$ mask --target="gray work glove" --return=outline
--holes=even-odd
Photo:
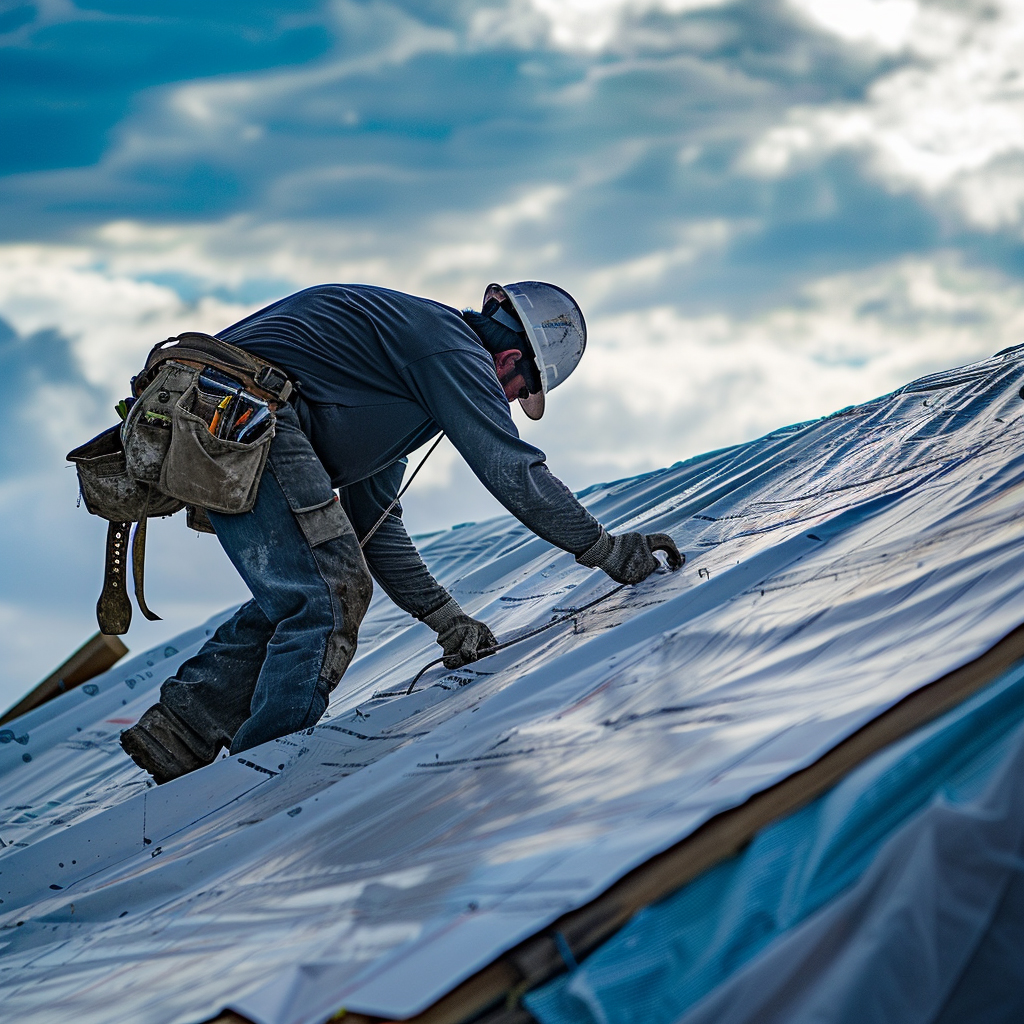
[[[619,584],[638,584],[661,566],[654,554],[655,550],[666,553],[669,568],[674,571],[682,566],[685,559],[670,536],[661,533],[645,535],[635,532],[613,536],[602,529],[599,539],[589,549],[576,557],[576,561],[584,566],[600,568]]]
[[[496,638],[486,624],[467,615],[453,598],[438,609],[423,617],[423,621],[438,634],[437,641],[444,651],[444,668],[456,669],[477,660],[488,649],[497,646]]]

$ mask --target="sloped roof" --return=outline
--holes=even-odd
[[[117,734],[155,700],[158,684],[202,642],[210,623],[11,723],[0,747],[0,1000],[11,1020],[165,1024],[204,1020],[228,1005],[261,1024],[323,1021],[340,1008],[387,1017],[414,1015],[511,946],[583,903],[711,818],[803,768],[909,693],[985,652],[1023,619],[1024,538],[1016,521],[1024,505],[1022,352],[1013,350],[986,362],[919,381],[889,397],[641,477],[589,490],[585,502],[609,528],[669,531],[688,555],[685,568],[621,590],[504,518],[435,535],[421,546],[428,561],[468,611],[487,620],[501,640],[558,620],[558,624],[463,671],[429,670],[406,692],[422,665],[437,655],[432,634],[378,597],[361,632],[360,652],[321,725],[154,788],[119,750]]]

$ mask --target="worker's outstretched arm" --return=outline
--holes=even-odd
[[[481,346],[478,351],[459,349],[433,355],[409,364],[404,371],[408,384],[487,489],[509,511],[535,533],[560,548],[579,555],[592,547],[602,532],[599,522],[583,507],[565,485],[548,470],[543,452],[520,438],[489,356]]]
[[[489,356],[482,348],[478,352],[462,350],[447,352],[410,364],[407,370],[410,385],[482,482],[507,509],[536,534],[576,556],[583,565],[600,568],[619,583],[639,583],[660,565],[653,552],[660,550],[666,554],[670,568],[678,568],[683,560],[671,538],[661,534],[645,536],[635,532],[612,537],[547,468],[544,453],[520,438]]]

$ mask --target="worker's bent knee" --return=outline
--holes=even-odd
[[[364,564],[350,564],[346,566],[347,571],[334,576],[330,584],[332,603],[334,611],[334,626],[326,645],[320,675],[320,686],[326,688],[327,695],[338,683],[355,653],[359,626],[367,610],[372,594],[372,579]]]
[[[364,561],[353,569],[351,577],[345,581],[346,592],[343,596],[343,601],[346,613],[346,627],[352,629],[354,635],[367,611],[372,597],[373,589],[372,578]]]

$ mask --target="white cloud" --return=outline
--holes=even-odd
[[[654,11],[677,15],[689,11],[721,6],[727,0],[528,0],[528,6],[548,22],[550,41],[558,48],[595,52],[602,50],[614,43],[626,20]]]
[[[721,252],[730,241],[751,226],[740,219],[732,222],[720,219],[705,221],[697,221],[679,225],[676,244],[666,248],[655,250],[633,259],[606,266],[585,276],[577,293],[579,301],[591,300],[597,302],[619,297],[628,297],[641,287],[658,285],[669,275],[693,264],[701,258]]]
[[[907,22],[900,44],[916,58],[912,64],[878,78],[863,102],[791,108],[785,122],[764,133],[745,153],[740,166],[748,172],[772,176],[784,173],[799,163],[816,160],[831,152],[847,149],[866,153],[872,173],[895,189],[912,189],[956,208],[969,223],[987,230],[1023,223],[1024,213],[1018,168],[1024,157],[1024,6],[1005,0],[980,14],[969,6],[955,9],[922,6]],[[850,39],[846,17],[868,8],[887,9],[897,0],[823,6],[801,0],[801,5],[825,26]],[[873,24],[865,13],[864,24]]]
[[[250,311],[248,307],[205,297],[188,304],[172,288],[105,269],[94,252],[85,247],[34,245],[0,246],[0,314],[24,335],[53,326],[72,341],[86,378],[92,383],[123,390],[129,376],[137,370],[148,349],[157,342],[186,330],[216,331]]]
[[[985,167],[984,173],[966,176],[957,183],[956,195],[970,222],[985,230],[996,230],[1018,226],[1024,222],[1024,154]]]
[[[313,110],[318,121],[350,124],[359,122],[358,110],[323,101],[324,89],[361,75],[384,73],[427,53],[454,53],[460,45],[456,33],[424,23],[389,3],[360,4],[349,0],[335,0],[330,6],[334,30],[345,43],[347,51],[343,56],[302,66],[257,73],[195,80],[171,88],[166,94],[166,118],[137,119],[123,135],[119,155],[128,160],[162,147],[173,154],[184,138],[190,147],[206,138],[221,147],[226,139],[245,142],[261,139],[265,131],[259,119],[281,110],[300,117]]]
[[[745,440],[789,422],[815,417],[890,390],[921,374],[978,358],[1024,339],[1024,288],[997,276],[967,269],[951,253],[932,258],[916,258],[810,282],[796,302],[748,317],[724,313],[691,317],[666,304],[588,319],[591,340],[587,356],[571,382],[552,401],[553,418],[523,429],[560,463],[572,464],[574,485],[589,483],[593,473],[629,474],[707,449]],[[153,342],[188,329],[216,331],[251,311],[255,304],[232,303],[208,296],[189,304],[170,286],[132,277],[196,273],[207,292],[261,273],[281,276],[280,293],[321,281],[363,279],[429,295],[458,306],[477,304],[484,278],[514,279],[521,270],[542,277],[545,263],[509,249],[503,233],[558,206],[562,193],[543,189],[477,217],[490,244],[472,237],[458,241],[460,224],[422,236],[416,246],[389,248],[371,240],[348,239],[353,250],[365,249],[365,260],[338,258],[338,242],[305,235],[301,246],[283,227],[246,227],[234,221],[215,227],[153,228],[121,222],[99,232],[95,247],[0,246],[0,313],[23,333],[54,326],[71,339],[89,379],[118,393]],[[551,258],[548,277],[568,286],[588,310],[616,295],[624,297],[720,248],[735,227],[713,221],[690,226],[675,247],[566,279]],[[451,485],[455,454],[446,450],[435,455],[417,488],[434,491]],[[561,408],[588,427],[575,434],[571,421],[553,430]],[[230,237],[232,257],[223,258]]]
[[[218,330],[251,311],[256,306],[205,298],[189,305],[171,286],[152,282],[173,277],[191,281],[198,292],[247,289],[253,282],[273,282],[267,301],[293,289],[330,281],[366,281],[434,297],[459,308],[480,303],[483,285],[493,278],[535,277],[556,267],[561,249],[546,238],[536,247],[516,244],[517,232],[542,227],[558,214],[571,193],[563,185],[543,184],[521,189],[489,209],[426,214],[411,232],[404,223],[390,236],[384,228],[372,232],[327,219],[318,222],[279,220],[267,222],[246,214],[217,222],[167,225],[121,220],[102,225],[78,246],[0,246],[0,302],[0,312],[23,331],[57,325],[75,338],[98,316],[109,328],[105,342],[94,336],[82,346],[106,359],[113,349],[140,352],[136,326],[146,323],[174,325],[189,320],[206,325],[195,329]],[[719,238],[725,225],[718,222],[682,231],[686,254]],[[125,292],[112,307],[113,292]]]
[[[811,21],[848,42],[869,44],[883,51],[898,51],[908,43],[913,25],[920,11],[919,4],[913,0],[790,0],[791,4]]]
[[[722,315],[688,317],[666,306],[593,320],[587,354],[571,381],[549,401],[550,420],[526,433],[548,450],[554,467],[572,464],[572,482],[578,487],[600,475],[623,475],[657,467],[700,452],[748,440],[786,424],[818,417],[888,392],[926,373],[979,359],[1024,340],[1024,286],[965,268],[949,253],[934,260],[910,259],[856,273],[826,277],[807,286],[800,302],[747,318]]]

